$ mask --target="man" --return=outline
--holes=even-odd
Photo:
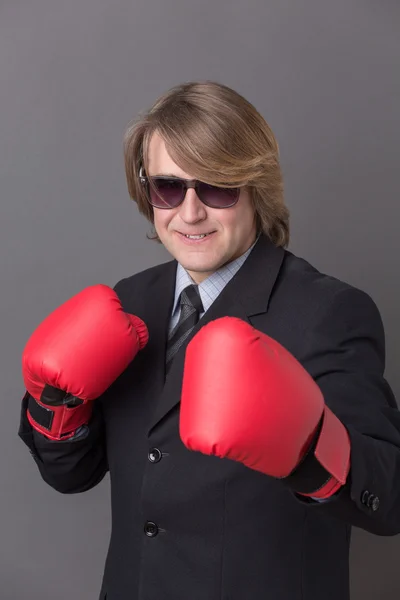
[[[62,493],[80,493],[93,487],[110,471],[112,503],[112,532],[100,597],[109,600],[338,600],[349,599],[349,546],[352,525],[386,537],[400,532],[400,415],[391,389],[384,378],[385,344],[381,318],[375,303],[365,292],[321,272],[286,249],[289,241],[289,214],[284,202],[277,143],[267,123],[251,104],[228,87],[212,82],[192,82],[171,89],[128,129],[125,139],[125,162],[129,193],[156,231],[155,241],[163,243],[174,259],[119,281],[114,289],[94,285],[56,309],[33,334],[24,350],[23,369],[27,392],[23,401],[19,434],[29,447],[44,481]]]

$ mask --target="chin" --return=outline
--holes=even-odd
[[[199,273],[208,273],[216,271],[219,267],[219,263],[202,263],[194,261],[187,261],[183,260],[179,261],[182,266],[188,271]]]

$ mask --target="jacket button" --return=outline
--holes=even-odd
[[[370,505],[371,507],[374,512],[378,510],[380,502],[379,498],[376,495],[370,503]]]
[[[153,463],[156,463],[160,461],[162,457],[162,453],[161,452],[158,448],[151,448],[149,451],[148,456],[148,460]]]
[[[155,537],[158,533],[158,527],[154,522],[148,521],[145,523],[144,530],[145,534],[149,537]]]
[[[368,490],[365,490],[362,494],[361,498],[361,502],[366,505],[368,505],[367,504],[370,494]]]

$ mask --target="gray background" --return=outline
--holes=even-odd
[[[380,308],[387,334],[387,378],[400,399],[399,353],[399,168],[400,8],[396,0],[277,0],[175,1],[155,0],[67,0],[4,0],[0,4],[0,135],[1,377],[0,464],[2,479],[0,493],[0,600],[97,599],[110,529],[109,479],[84,495],[62,496],[43,483],[28,452],[17,436],[20,400],[23,393],[20,365],[21,350],[32,331],[51,310],[87,285],[102,282],[113,286],[118,279],[170,258],[161,247],[145,238],[148,227],[128,197],[123,171],[122,138],[127,122],[173,85],[190,79],[215,79],[232,86],[252,101],[270,123],[279,140],[286,185],[286,199],[292,214],[292,250],[322,270],[369,291]],[[354,529],[351,559],[353,600],[393,600],[400,596],[400,537],[381,538]]]

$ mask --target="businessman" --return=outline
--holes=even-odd
[[[25,389],[19,435],[31,451],[44,482],[63,494],[80,493],[95,487],[109,471],[111,484],[112,532],[99,599],[104,600],[349,600],[349,546],[353,525],[383,537],[400,533],[400,412],[385,376],[385,336],[379,309],[367,293],[319,270],[287,249],[290,237],[289,212],[285,204],[278,145],[269,125],[249,101],[223,84],[207,81],[185,83],[170,89],[128,127],[123,144],[129,194],[153,228],[152,243],[162,243],[173,259],[118,281],[113,289],[101,284],[88,287],[56,309],[35,330],[27,342],[22,358]],[[54,549],[62,561],[63,543],[54,536]]]

